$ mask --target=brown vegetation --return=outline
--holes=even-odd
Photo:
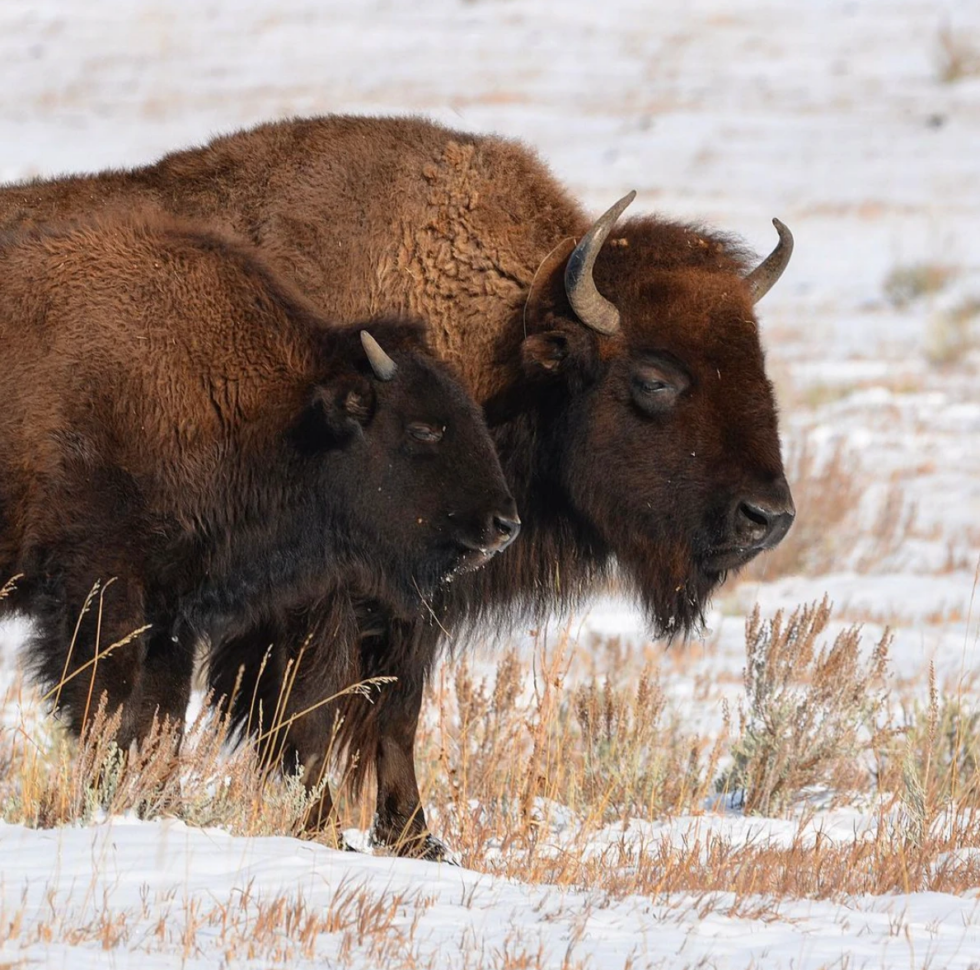
[[[484,674],[468,661],[443,670],[432,691],[432,716],[421,725],[421,749],[434,770],[422,779],[423,792],[465,864],[531,882],[592,889],[612,895],[734,891],[736,907],[760,905],[760,895],[843,899],[847,894],[921,890],[960,892],[979,876],[976,856],[957,855],[957,849],[980,846],[980,792],[976,769],[980,745],[980,717],[969,707],[962,685],[946,690],[934,683],[927,705],[885,695],[888,637],[870,646],[853,627],[831,636],[831,615],[825,602],[764,622],[756,614],[747,624],[746,698],[736,724],[708,732],[685,720],[664,688],[664,664],[651,662],[650,654],[606,640],[597,675],[573,649],[567,634],[539,647],[532,667],[512,651]],[[204,713],[189,728],[184,746],[174,755],[174,734],[162,727],[136,758],[123,759],[103,730],[102,709],[77,750],[62,738],[42,738],[22,727],[0,731],[0,817],[37,826],[91,820],[96,812],[176,815],[192,824],[221,826],[236,834],[297,834],[312,796],[293,781],[265,777],[252,747],[224,752],[225,724]],[[709,823],[715,811],[731,806],[792,821],[794,836],[740,844]],[[865,824],[849,838],[822,836],[813,800],[865,805]],[[670,823],[679,814],[691,816],[683,842],[653,828],[642,839],[628,834],[626,823]],[[371,814],[344,803],[346,824],[369,825]],[[179,785],[168,783],[163,768],[177,756]]]

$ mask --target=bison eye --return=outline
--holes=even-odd
[[[637,407],[649,414],[661,413],[671,408],[689,383],[685,375],[673,367],[644,364],[634,370],[631,382],[631,395]]]
[[[420,442],[433,443],[439,442],[442,438],[445,430],[445,426],[439,427],[420,422],[412,422],[407,427],[407,431],[409,435]]]

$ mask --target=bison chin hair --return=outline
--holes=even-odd
[[[691,636],[701,636],[704,631],[704,614],[713,592],[726,580],[727,572],[708,572],[699,566],[696,554],[684,544],[678,544],[672,549],[647,550],[645,555],[639,550],[618,554],[618,574],[624,585],[642,607],[651,625],[653,636],[671,641]]]

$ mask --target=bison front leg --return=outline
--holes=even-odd
[[[377,779],[377,809],[372,835],[374,843],[391,849],[401,856],[456,863],[447,847],[428,830],[417,779],[414,750],[425,680],[435,654],[436,639],[428,628],[414,629],[415,649],[403,653],[395,647],[392,659],[400,660],[389,667],[389,672],[398,678],[396,682],[385,690],[377,705],[377,739],[375,751],[375,764]]]
[[[140,700],[142,689],[142,669],[148,640],[141,588],[132,581],[112,579],[90,585],[79,577],[88,573],[66,571],[49,578],[42,587],[37,614],[37,630],[29,649],[39,666],[53,706],[66,718],[73,734],[78,738],[86,734],[104,698],[106,715],[120,718],[115,740],[123,750],[141,735]]]
[[[376,754],[377,788],[377,810],[372,836],[374,844],[392,849],[399,855],[437,861],[452,861],[447,848],[429,832],[419,791],[414,758],[414,747],[422,696],[421,686],[407,691],[395,686],[383,703],[380,720],[381,731]]]
[[[334,708],[321,702],[337,692],[330,659],[333,646],[331,638],[320,631],[305,613],[273,620],[267,619],[230,636],[214,641],[208,663],[208,678],[220,710],[230,717],[232,728],[256,739],[262,768],[280,768],[284,773],[299,772],[308,793],[320,793],[301,818],[302,833],[346,850],[326,775],[333,738]]]
[[[141,739],[145,737],[155,718],[160,724],[169,723],[178,743],[182,740],[192,684],[196,649],[198,638],[194,630],[186,622],[167,616],[153,617],[147,636],[145,653],[142,668],[142,687],[139,700],[140,705],[137,717]]]

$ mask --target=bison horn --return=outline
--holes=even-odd
[[[772,222],[778,232],[779,240],[771,254],[744,278],[749,287],[752,302],[756,303],[766,295],[779,279],[788,264],[794,248],[794,241],[791,232],[780,220],[773,218]]]
[[[360,338],[370,364],[377,378],[381,381],[387,382],[393,378],[397,370],[397,366],[376,341],[367,331],[360,331]]]
[[[595,285],[592,274],[594,264],[600,250],[616,221],[635,197],[636,191],[631,191],[600,216],[577,245],[569,257],[565,272],[565,286],[567,297],[572,308],[582,323],[603,335],[613,335],[620,330],[620,314],[615,305],[600,294]]]

